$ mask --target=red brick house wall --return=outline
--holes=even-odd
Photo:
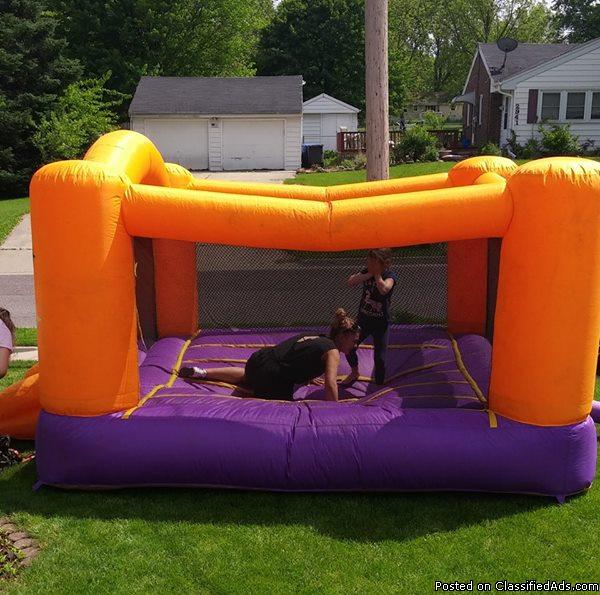
[[[490,93],[490,78],[479,53],[478,53],[465,89],[465,94],[474,91],[475,95],[475,105],[463,104],[463,135],[471,141],[474,132],[473,144],[479,148],[488,142],[499,144],[501,121],[502,95],[498,93]],[[479,123],[479,114],[480,96],[483,96],[482,106],[481,123]]]

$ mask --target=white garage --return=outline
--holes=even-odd
[[[323,93],[303,103],[303,143],[310,144],[322,144],[325,150],[337,150],[337,133],[341,130],[353,132],[358,131],[358,117],[359,109],[329,95]]]
[[[142,77],[129,109],[131,129],[146,135],[154,142],[166,161],[180,164],[189,169],[218,171],[223,170],[278,169],[294,170],[300,168],[302,131],[302,76],[275,76],[271,77],[226,78],[192,77]]]
[[[162,119],[154,118],[143,119],[143,130],[137,130],[147,136],[159,149],[165,161],[179,164],[189,169],[201,170],[208,169],[209,164],[208,155],[208,119],[182,119],[166,118]]]
[[[241,120],[230,119],[223,121],[222,142],[223,170],[279,169],[285,169],[285,123],[284,119],[276,120]]]

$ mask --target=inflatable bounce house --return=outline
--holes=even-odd
[[[283,491],[368,490],[459,490],[543,494],[561,498],[590,488],[596,470],[596,432],[591,413],[600,327],[600,164],[585,159],[551,158],[518,166],[505,158],[479,157],[462,161],[445,174],[323,188],[198,180],[180,166],[165,163],[147,137],[120,130],[99,138],[82,161],[55,162],[38,170],[30,186],[40,363],[23,381],[0,394],[0,431],[19,437],[36,436],[39,484],[87,489],[138,486],[207,486]],[[176,374],[182,365],[241,366],[254,351],[310,327],[325,328],[335,307],[343,303],[347,275],[363,265],[366,248],[393,247],[399,280],[394,294],[402,313],[391,330],[385,386],[371,382],[372,345],[359,348],[361,379],[340,391],[340,403],[324,401],[321,386],[299,386],[291,403],[247,397],[227,383],[185,381]],[[438,295],[443,303],[437,312],[417,310]],[[353,289],[349,310],[358,307],[359,294]],[[350,371],[342,355],[341,374]]]

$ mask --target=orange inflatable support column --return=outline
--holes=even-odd
[[[125,191],[127,179],[102,164],[89,161],[68,161],[47,165],[37,172],[31,184],[31,214],[33,239],[36,304],[39,330],[38,343],[40,363],[40,396],[42,408],[48,412],[66,415],[95,415],[124,409],[138,403],[139,381],[137,367],[137,332],[132,241],[123,224],[121,216],[121,201]]]
[[[585,419],[591,408],[600,335],[600,164],[590,160],[567,158],[552,158],[537,161],[521,166],[508,182],[507,190],[513,197],[514,214],[502,244],[489,406],[498,413],[519,422],[549,426],[577,423]]]
[[[447,322],[448,330],[453,333],[474,333],[482,335],[486,332],[488,291],[488,238],[450,242],[447,245],[447,271],[448,287]],[[450,183],[453,187],[500,183],[504,184],[506,179],[517,169],[516,164],[506,158],[482,156],[469,159],[459,163],[452,168],[448,175]]]

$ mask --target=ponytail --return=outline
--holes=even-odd
[[[348,332],[358,332],[359,328],[354,318],[350,317],[343,308],[338,308],[335,313],[333,320],[330,327],[330,333],[329,335],[331,339],[335,339],[340,334]]]

